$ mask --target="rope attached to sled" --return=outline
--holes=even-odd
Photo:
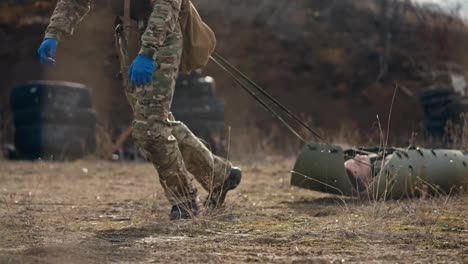
[[[234,79],[234,81],[250,94],[254,99],[264,107],[294,134],[300,140],[305,143],[307,142],[292,125],[285,120],[278,112],[256,93],[257,91],[264,96],[284,113],[303,127],[318,139],[328,145],[332,150],[335,149],[321,134],[316,131],[275,98],[264,89],[254,82],[215,51],[210,58],[214,62]]]

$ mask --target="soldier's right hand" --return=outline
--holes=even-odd
[[[39,59],[42,64],[54,65],[55,63],[55,57],[57,46],[57,40],[53,38],[45,38],[39,48],[37,52],[38,52]]]

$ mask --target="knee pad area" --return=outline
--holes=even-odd
[[[139,146],[145,150],[150,156],[149,158],[153,161],[163,166],[168,161],[172,161],[177,154],[178,149],[177,144],[177,140],[172,134],[172,129],[171,125],[166,123],[157,121],[151,122],[133,121],[133,129],[132,133],[134,138],[137,142]]]
[[[182,141],[186,138],[192,133],[188,127],[183,123],[179,121],[170,121],[171,125],[173,129],[172,131],[172,135],[173,135],[176,137],[177,141]]]

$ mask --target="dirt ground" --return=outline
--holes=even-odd
[[[343,263],[347,262],[390,263],[468,263],[468,195],[428,199],[378,202],[358,201],[298,189],[289,185],[289,173],[293,164],[293,160],[270,159],[257,164],[244,164],[245,177],[241,187],[229,196],[226,209],[214,215],[205,215],[193,221],[169,222],[168,216],[169,207],[151,164],[131,163],[115,163],[99,161],[79,161],[70,163],[28,162],[12,162],[0,161],[0,263],[181,263],[236,263],[243,262],[284,263]]]

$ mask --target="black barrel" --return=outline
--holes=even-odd
[[[204,76],[199,72],[195,71],[188,75],[180,74],[177,80],[172,108],[173,113],[176,119],[185,123],[196,136],[202,139],[211,150],[216,154],[221,155],[225,155],[225,139],[224,135],[225,121],[225,113],[224,102],[216,97],[216,90],[214,78],[208,76]]]
[[[75,83],[58,81],[31,81],[13,88],[11,93],[10,102],[14,118],[15,132],[15,145],[21,158],[26,159],[42,159],[65,160],[77,159],[94,152],[96,148],[96,113],[92,106],[91,94],[89,89],[84,85]]]

